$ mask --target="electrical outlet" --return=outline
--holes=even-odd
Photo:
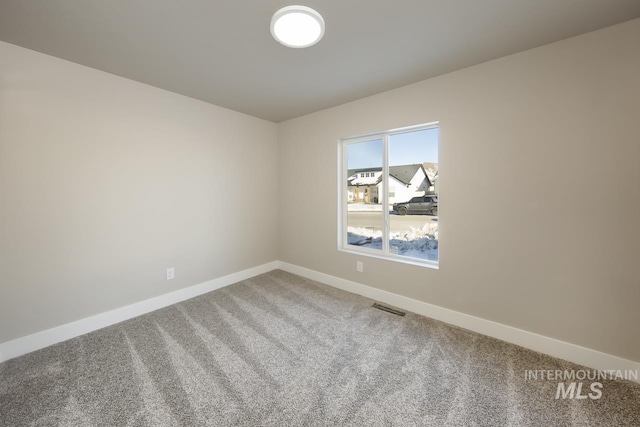
[[[356,268],[357,272],[363,272],[364,268],[363,266],[363,262],[361,261],[357,261]]]
[[[175,278],[175,268],[171,267],[172,268],[167,268],[166,273],[166,280],[171,280]]]

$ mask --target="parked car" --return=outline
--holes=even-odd
[[[393,204],[393,210],[400,215],[413,214],[425,214],[438,215],[438,195],[426,195],[424,196],[420,196],[414,197],[407,202]]]

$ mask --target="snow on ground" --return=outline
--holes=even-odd
[[[410,231],[396,232],[390,233],[390,251],[397,254],[407,256],[432,260],[438,260],[438,224],[430,222],[421,227],[410,227]],[[363,228],[349,227],[347,231],[347,236],[348,244],[376,249],[382,249],[382,231]]]

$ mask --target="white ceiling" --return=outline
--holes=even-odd
[[[0,0],[0,40],[45,53],[275,122],[282,121],[510,54],[635,18],[640,17],[640,0],[295,0],[290,3],[274,0]],[[281,7],[289,4],[303,4],[320,11],[326,22],[326,33],[321,43],[307,49],[288,49],[272,39],[269,28],[271,15]]]

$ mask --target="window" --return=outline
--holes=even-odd
[[[347,138],[340,141],[340,183],[339,218],[340,228],[339,249],[346,251],[421,265],[436,266],[439,260],[438,209],[438,123],[423,125],[383,132],[360,137]],[[364,179],[378,175],[378,179]],[[381,172],[362,172],[376,170]]]

